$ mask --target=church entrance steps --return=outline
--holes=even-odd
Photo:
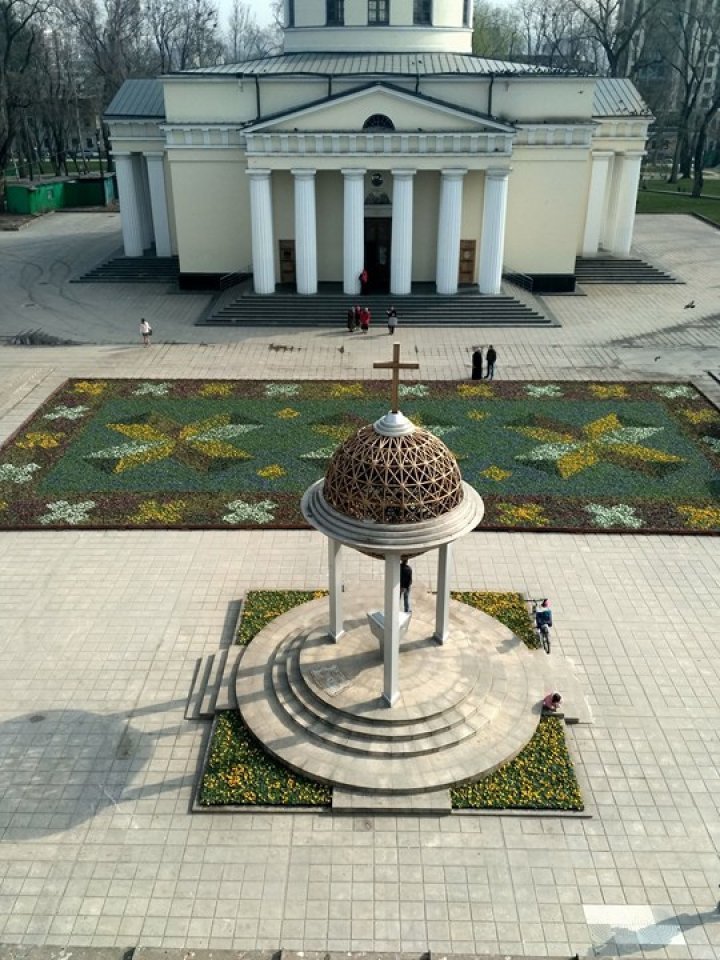
[[[179,261],[177,257],[158,257],[154,255],[145,255],[140,257],[115,257],[101,264],[79,277],[70,281],[74,283],[157,283],[177,285],[179,276]]]
[[[538,667],[544,654],[528,650],[509,630],[479,611],[452,600],[450,640],[442,646],[433,641],[435,598],[431,593],[413,589],[413,614],[408,633],[400,649],[400,698],[391,709],[382,701],[383,665],[379,646],[367,626],[366,612],[377,607],[382,588],[379,583],[350,588],[343,596],[346,630],[336,645],[328,639],[328,599],[316,599],[277,618],[257,635],[244,654],[236,674],[237,703],[246,725],[268,750],[294,770],[351,791],[381,796],[420,796],[486,774],[516,756],[536,730],[544,688]]]
[[[430,292],[395,298],[388,295],[351,298],[339,293],[320,293],[314,296],[302,296],[292,293],[281,292],[265,297],[248,293],[222,306],[200,321],[199,325],[223,325],[313,327],[324,326],[345,329],[348,309],[358,302],[370,309],[372,316],[372,328],[385,325],[387,308],[392,304],[397,308],[400,326],[555,326],[556,322],[542,315],[530,306],[511,296],[485,296],[472,292],[460,292],[456,297],[442,297]]]
[[[637,258],[591,257],[578,257],[575,266],[576,280],[578,284],[677,284],[681,282],[665,272]]]

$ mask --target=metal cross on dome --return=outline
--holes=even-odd
[[[400,343],[396,341],[393,345],[393,360],[386,362],[375,362],[372,368],[379,369],[389,369],[393,371],[391,400],[393,413],[399,412],[399,372],[403,369],[419,369],[419,362],[400,362]]]

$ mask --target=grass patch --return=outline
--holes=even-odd
[[[203,806],[329,806],[332,798],[332,788],[297,774],[269,755],[246,728],[239,713],[225,712],[218,715],[199,792],[199,803]],[[565,741],[562,721],[557,718],[542,719],[535,735],[518,757],[479,783],[456,788],[450,792],[454,809],[520,809],[583,810],[582,800]],[[326,595],[326,591],[250,591],[246,598],[238,631],[238,643],[246,645],[272,620],[296,606]],[[476,592],[454,592],[452,596],[496,618],[514,632],[530,647],[538,646],[529,613],[520,593]]]
[[[450,789],[453,809],[553,810],[582,811],[584,806],[565,738],[563,720],[556,717],[543,717],[532,739],[514,760],[478,782]]]
[[[310,484],[324,475],[330,457],[342,441],[387,409],[388,384],[383,382],[334,382],[70,380],[0,449],[0,529],[147,528],[293,529],[307,526],[299,510],[300,496]],[[483,530],[655,531],[688,533],[720,530],[720,415],[690,384],[507,382],[481,383],[444,381],[401,385],[404,413],[442,438],[457,458],[465,478],[485,499]]]
[[[636,209],[637,214],[699,214],[720,225],[720,200],[704,198],[693,198],[689,194],[674,192],[666,188],[670,185],[664,184],[665,189],[658,186],[657,189],[662,192],[639,191]]]

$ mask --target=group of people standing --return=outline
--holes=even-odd
[[[487,379],[493,379],[495,366],[497,359],[497,353],[492,345],[490,345],[485,356],[486,371],[483,375],[483,347],[476,347],[472,355],[472,380]]]
[[[370,309],[365,306],[356,305],[347,309],[347,326],[348,332],[352,333],[359,328],[364,333],[368,332],[372,318]],[[386,310],[388,331],[390,335],[393,335],[398,323],[398,317],[396,308],[392,305]]]

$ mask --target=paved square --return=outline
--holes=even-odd
[[[239,598],[250,588],[311,589],[326,584],[326,552],[321,536],[308,531],[50,531],[0,534],[0,943],[332,950],[424,950],[535,955],[645,954],[658,959],[719,957],[720,808],[720,553],[716,537],[478,533],[466,539],[454,554],[455,588],[542,591],[554,601],[557,649],[573,661],[595,721],[568,729],[568,738],[592,819],[498,816],[336,818],[320,814],[190,815],[189,806],[208,725],[183,719],[195,658],[215,652],[232,628]],[[0,349],[0,439],[4,439],[68,376],[360,378],[387,352],[387,335],[370,335],[360,349],[339,331],[216,331],[200,330],[189,325],[208,298],[168,296],[162,291],[40,285],[75,236],[81,258],[117,243],[117,219],[67,214],[46,219],[18,235],[0,234],[0,255],[13,253],[0,279],[3,333],[38,327],[99,346]],[[638,252],[688,282],[686,287],[591,290],[588,296],[547,300],[563,327],[544,331],[493,330],[500,376],[507,378],[680,379],[690,376],[717,401],[720,391],[704,371],[720,368],[719,234],[693,220],[658,217],[639,220]],[[402,343],[418,351],[428,380],[464,377],[477,332],[403,329]],[[382,571],[371,559],[348,556],[348,577],[380,585]],[[139,310],[151,317],[162,344],[145,351],[135,341]],[[32,299],[19,280],[22,257],[39,264]],[[415,562],[415,579],[431,582],[432,557]],[[681,307],[693,297],[699,305],[690,320]]]

